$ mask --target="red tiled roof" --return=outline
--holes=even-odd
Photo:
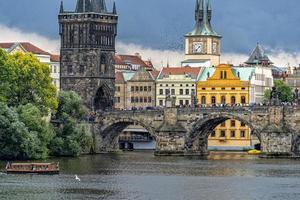
[[[186,67],[167,67],[163,68],[161,74],[172,75],[180,75],[189,74],[197,76],[199,73],[201,69],[202,68],[196,67],[192,67],[188,66]]]
[[[52,63],[53,62],[60,62],[60,56],[58,55],[51,55],[50,59]]]
[[[123,75],[123,73],[121,72],[116,72],[115,75],[115,82],[118,83],[124,83],[125,81]]]
[[[35,54],[46,55],[51,55],[51,54],[43,50],[28,42],[22,42],[18,43],[0,43],[0,48],[3,48],[8,49],[13,47],[14,45],[19,44],[23,47],[25,51]]]
[[[115,58],[115,64],[118,65],[129,65],[127,64],[140,65],[142,67],[150,68],[149,67],[149,66],[142,60],[140,56],[134,55],[116,55]]]

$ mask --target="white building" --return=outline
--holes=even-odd
[[[166,106],[166,97],[170,95],[173,98],[175,98],[175,106],[188,106],[192,104],[192,99],[194,94],[196,97],[196,82],[202,68],[186,67],[166,67],[161,70],[156,81],[156,106]]]
[[[60,85],[60,60],[59,55],[53,55],[37,47],[30,43],[26,42],[20,42],[22,43],[15,42],[17,43],[0,43],[0,47],[10,54],[12,54],[16,52],[28,53],[32,53],[40,62],[48,65],[51,70],[51,78],[53,79],[53,83],[59,91]]]

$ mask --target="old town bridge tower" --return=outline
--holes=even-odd
[[[74,12],[64,11],[63,3],[61,3],[59,17],[59,31],[61,39],[61,58],[60,62],[61,66],[60,78],[61,82],[61,90],[66,91],[75,91],[80,95],[89,109],[94,110],[103,110],[112,108],[114,103],[115,79],[114,70],[115,40],[117,33],[117,27],[118,19],[115,2],[111,12],[107,11],[105,0],[77,0],[76,8]]]

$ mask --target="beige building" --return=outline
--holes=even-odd
[[[293,73],[287,76],[285,80],[288,86],[290,86],[294,92],[297,88],[299,92],[300,90],[300,65],[298,68],[294,68],[293,71]]]
[[[168,95],[175,99],[175,106],[191,106],[193,97],[193,95],[196,96],[196,82],[202,68],[182,67],[167,67],[162,69],[156,81],[156,106],[166,106],[165,100]]]
[[[156,94],[155,85],[155,81],[159,71],[147,71],[145,67],[141,67],[135,72],[116,72],[116,79],[115,108],[120,109],[132,110],[133,109],[144,109],[148,107],[155,107],[155,98]]]

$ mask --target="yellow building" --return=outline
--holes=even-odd
[[[249,90],[250,84],[249,79],[245,78],[251,76],[251,73],[247,74],[246,75],[247,71],[243,72],[240,70],[234,69],[228,65],[222,64],[213,69],[213,67],[205,68],[202,73],[198,80],[197,85],[197,93],[198,103],[202,106],[221,106],[245,105],[249,103]],[[209,145],[211,149],[217,148],[224,149],[233,149],[237,150],[240,149],[249,148],[252,146],[251,141],[251,132],[249,128],[244,124],[238,121],[234,120],[227,120],[226,122],[216,127],[214,132],[210,134],[208,146]],[[241,76],[242,72],[244,74]]]

